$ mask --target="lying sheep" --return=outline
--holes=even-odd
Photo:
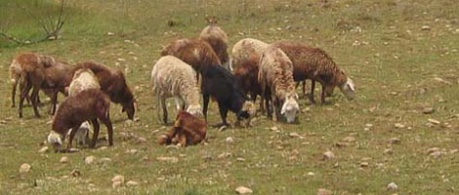
[[[131,90],[127,84],[125,76],[123,72],[119,70],[114,70],[106,65],[100,64],[93,62],[78,63],[75,69],[76,70],[83,68],[87,68],[91,70],[95,75],[100,85],[100,89],[104,92],[109,96],[111,101],[118,104],[121,104],[122,108],[122,112],[126,112],[129,119],[133,120],[136,108],[136,101],[133,94]]]
[[[189,113],[182,111],[180,111],[177,115],[174,125],[168,133],[159,137],[159,144],[161,145],[178,144],[183,147],[191,145],[195,145],[205,140],[206,139],[207,125],[204,121],[194,116]]]
[[[230,71],[221,66],[210,66],[202,72],[202,78],[201,89],[203,96],[203,113],[207,122],[207,111],[210,98],[211,97],[217,101],[222,122],[215,126],[230,126],[226,119],[227,117],[227,113],[229,110],[236,113],[238,123],[240,120],[247,119],[251,119],[255,115],[256,109],[252,102],[248,100],[248,97],[244,93],[242,89],[236,81],[235,77],[231,73]],[[250,124],[250,121],[247,123]]]
[[[52,130],[48,136],[48,143],[49,143],[56,147],[61,147],[69,130],[72,129],[67,147],[67,151],[71,148],[73,139],[78,129],[84,121],[91,121],[94,131],[92,141],[90,147],[94,148],[98,138],[100,126],[99,125],[99,120],[107,126],[109,147],[113,145],[113,130],[112,123],[110,119],[110,98],[103,92],[99,89],[88,89],[82,91],[74,96],[70,96],[63,101],[60,105],[59,108],[53,118],[52,125]]]
[[[209,24],[209,25],[204,28],[201,32],[199,38],[199,39],[208,43],[213,49],[214,50],[223,66],[229,70],[230,70],[230,60],[227,49],[228,47],[228,36],[225,31],[224,31],[217,25],[217,21],[215,17],[207,17],[206,19]]]
[[[23,117],[22,112],[24,99],[29,98],[29,91],[32,90],[30,97],[34,111],[35,116],[39,117],[40,115],[38,111],[38,95],[40,88],[46,92],[51,94],[51,100],[52,106],[50,110],[53,115],[56,109],[58,91],[67,96],[67,91],[66,89],[70,83],[72,75],[72,67],[64,63],[56,61],[53,57],[32,53],[23,53],[17,56],[13,62],[18,64],[22,67],[21,79],[24,83],[20,84],[24,86],[22,90],[19,105],[19,117]],[[17,84],[16,79],[14,79],[13,86],[13,96]]]
[[[283,51],[275,47],[269,46],[271,47],[266,48],[262,54],[260,61],[260,66],[258,78],[262,88],[262,99],[266,99],[266,107],[268,111],[268,116],[271,116],[271,112],[273,112],[272,120],[277,122],[281,114],[285,116],[288,123],[293,123],[295,120],[296,114],[299,110],[299,106],[297,102],[298,97],[295,91],[295,84],[293,78],[293,64]],[[272,109],[270,109],[270,102],[272,102]]]
[[[256,56],[261,56],[261,54],[265,48],[269,46],[269,44],[259,40],[251,38],[244,38],[239,41],[233,46],[231,55],[232,61],[232,69],[233,71],[243,64],[247,62],[246,61],[250,60],[251,56],[255,55]]]
[[[321,102],[325,104],[325,96],[331,96],[335,87],[338,86],[348,100],[352,100],[355,95],[355,89],[353,81],[350,79],[342,69],[338,67],[331,57],[323,50],[319,48],[313,48],[304,44],[288,41],[281,41],[271,44],[274,46],[282,49],[292,62],[294,67],[294,80],[298,82],[308,79],[312,79],[310,102],[315,103],[314,97],[315,81],[319,82],[322,86]]]
[[[157,102],[162,106],[163,112],[163,122],[167,124],[167,119],[168,115],[166,105],[166,98],[170,97],[174,97],[176,102],[177,110],[185,110],[195,116],[202,116],[202,108],[199,102],[200,100],[199,90],[195,81],[195,72],[190,65],[171,55],[167,55],[160,58],[153,67],[151,74],[153,89],[158,98]],[[160,117],[160,110],[158,105],[158,120]]]

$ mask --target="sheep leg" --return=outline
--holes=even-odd
[[[303,97],[306,96],[306,80],[302,81],[302,89]]]
[[[315,85],[315,81],[313,80],[311,80],[311,92],[309,98],[311,103],[314,104],[316,103],[314,99],[314,93]]]
[[[185,110],[185,104],[184,100],[178,97],[175,97],[174,99],[176,103],[176,108],[177,112]]]
[[[161,110],[160,112],[161,102],[161,98],[159,90],[155,90],[157,91],[155,92],[157,95],[157,102],[156,100],[157,104],[157,108],[156,106],[157,112],[157,117],[158,121],[162,122],[161,121],[161,112],[160,114]]]
[[[166,98],[162,97],[161,98],[160,100],[163,112],[163,117],[162,117],[164,125],[165,124],[167,124],[168,117],[168,113],[166,105]]]
[[[93,130],[94,130],[93,134],[93,138],[92,142],[90,146],[91,148],[95,148],[97,141],[99,133],[100,127],[99,123],[97,119],[97,118],[93,119],[92,118],[91,122],[93,125]]]
[[[21,94],[20,96],[18,112],[19,112],[19,117],[22,118],[23,116],[23,111],[22,113],[23,108],[24,100],[25,99],[29,97],[28,94],[28,93],[32,87],[32,85],[28,82],[26,82],[23,89],[21,90]]]
[[[51,106],[49,111],[48,111],[51,115],[55,115],[54,114],[56,110],[56,106],[57,102],[58,91],[54,90],[53,89],[51,100]]]
[[[75,135],[77,133],[78,129],[81,124],[78,125],[72,128],[69,136],[69,139],[67,147],[67,151],[70,151],[71,147],[72,147],[72,143]]]
[[[185,134],[184,135],[184,130],[181,128],[177,128],[177,139],[179,140],[177,140],[180,145],[180,146],[185,147],[187,144],[187,138]]]
[[[215,127],[230,126],[227,121],[226,118],[227,118],[228,108],[224,105],[219,103],[218,105],[219,107],[219,111],[221,116],[222,122],[222,123],[215,125]]]
[[[35,85],[34,85],[32,89],[31,100],[33,108],[34,113],[36,117],[40,117],[40,115],[38,109],[38,102],[37,102],[39,90],[39,86]]]
[[[206,123],[207,123],[207,114],[208,106],[210,98],[211,97],[207,94],[203,94],[203,112]]]
[[[279,102],[273,92],[272,97],[272,120],[275,122],[279,121],[278,120],[279,115],[277,114],[279,114],[278,111],[278,106]]]
[[[325,104],[325,91],[326,93],[325,89],[326,91],[325,86],[323,83],[322,85],[321,99],[321,103],[324,104]]]
[[[17,83],[18,85],[17,80],[13,80],[15,81],[12,83],[12,98],[11,96],[12,100],[11,98],[12,102],[12,108],[16,107],[15,106],[15,98],[17,85]]]
[[[99,117],[99,118],[104,124],[107,128],[108,136],[109,146],[113,146],[113,129],[109,114],[108,111],[106,117]]]

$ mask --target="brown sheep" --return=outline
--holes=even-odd
[[[268,47],[270,45],[260,40],[259,40],[251,38],[244,38],[239,41],[233,46],[231,54],[232,60],[232,67],[233,71],[243,64],[244,63],[251,58],[252,55],[256,55],[260,56],[264,49]]]
[[[283,51],[275,47],[269,46],[271,47],[266,48],[262,54],[260,61],[260,66],[258,79],[262,87],[262,96],[266,101],[266,107],[268,111],[268,117],[273,113],[272,120],[277,122],[281,114],[285,116],[288,123],[293,123],[295,120],[296,114],[299,110],[299,106],[297,102],[298,97],[295,91],[295,84],[293,78],[293,66],[291,61]],[[272,109],[270,109],[269,102],[272,102]]]
[[[78,129],[82,123],[89,120],[92,124],[94,130],[92,142],[90,147],[94,148],[96,144],[99,132],[99,120],[107,126],[108,136],[108,142],[111,147],[113,144],[113,130],[110,118],[110,99],[106,94],[99,89],[88,89],[82,91],[74,96],[70,96],[63,101],[60,105],[59,108],[53,118],[52,125],[52,130],[48,137],[48,143],[49,143],[56,147],[61,147],[70,128],[71,130],[69,141],[67,146],[67,150],[71,148],[73,139]]]
[[[255,102],[258,95],[261,95],[261,86],[258,81],[259,62],[260,58],[258,54],[253,54],[246,60],[241,63],[234,71],[234,76],[244,92],[244,94],[250,94],[251,99],[254,103]],[[260,107],[262,111],[263,113],[264,111],[263,106],[263,102],[260,102]]]
[[[228,37],[227,33],[220,28],[217,24],[217,21],[215,17],[207,17],[206,19],[209,25],[204,28],[201,32],[199,38],[201,40],[206,42],[210,44],[210,45],[213,49],[214,50],[223,66],[229,70],[230,70],[230,60],[227,49],[228,47]]]
[[[56,61],[53,57],[32,53],[22,53],[15,59],[16,63],[21,65],[22,69],[21,77],[24,87],[22,90],[19,105],[19,117],[22,117],[23,100],[29,97],[29,91],[32,90],[30,97],[34,111],[35,116],[39,117],[40,115],[38,111],[38,93],[40,89],[43,89],[46,93],[51,94],[51,114],[54,114],[56,108],[58,91],[67,96],[67,91],[66,89],[70,83],[72,76],[72,67],[64,63]],[[13,82],[13,96],[14,94],[14,90],[16,86],[15,82]]]
[[[176,144],[177,141],[182,147],[191,145],[195,145],[205,140],[206,139],[207,125],[205,121],[196,117],[189,113],[184,111],[180,111],[177,115],[174,125],[168,133],[159,137],[159,144],[162,145]]]
[[[321,102],[325,103],[325,96],[331,96],[335,87],[338,86],[347,99],[351,100],[354,98],[355,90],[354,83],[346,74],[342,69],[338,67],[331,57],[323,50],[319,48],[313,48],[301,43],[286,41],[280,41],[272,44],[274,46],[282,49],[292,62],[294,67],[294,80],[298,82],[308,79],[312,79],[311,93],[309,98],[312,103],[315,103],[314,96],[315,81],[321,83],[322,87]]]
[[[76,66],[76,70],[83,68],[88,68],[94,73],[97,78],[100,85],[101,90],[107,94],[112,102],[122,105],[122,111],[126,113],[129,119],[133,120],[134,116],[136,107],[136,102],[134,96],[132,92],[128,86],[123,72],[119,70],[114,70],[105,65],[92,62],[83,62],[85,63],[80,63]]]

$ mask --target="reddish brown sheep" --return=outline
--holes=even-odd
[[[298,82],[303,81],[310,78],[312,81],[310,101],[315,104],[314,96],[315,80],[322,84],[321,102],[325,103],[325,96],[331,96],[335,87],[338,86],[345,96],[350,100],[354,99],[355,90],[354,83],[346,74],[342,69],[338,67],[331,57],[323,50],[319,48],[313,48],[301,43],[286,41],[280,41],[272,44],[272,45],[281,49],[289,57],[293,64],[294,68],[294,80]]]
[[[32,90],[30,97],[36,118],[40,116],[38,109],[38,94],[40,89],[43,89],[46,93],[51,94],[51,114],[54,114],[56,108],[58,91],[66,95],[68,95],[66,89],[70,83],[72,78],[72,67],[64,63],[58,62],[53,57],[32,53],[22,53],[12,62],[18,66],[22,67],[22,71],[20,80],[22,80],[24,87],[22,90],[19,105],[19,117],[22,117],[23,100],[29,97],[29,91]],[[17,79],[14,79],[13,86],[13,97],[17,83]]]
[[[108,136],[108,142],[111,147],[113,144],[113,130],[110,118],[110,99],[106,94],[99,89],[88,89],[82,91],[74,96],[70,96],[63,101],[60,105],[59,108],[54,116],[52,123],[52,130],[48,137],[48,142],[56,147],[62,145],[69,130],[72,129],[70,135],[69,141],[67,146],[67,150],[71,148],[73,139],[78,129],[83,122],[90,120],[93,125],[94,132],[92,142],[90,147],[94,148],[96,144],[99,132],[99,120],[107,126]]]
[[[132,92],[128,86],[124,75],[122,71],[118,70],[114,70],[105,65],[92,62],[85,62],[77,65],[76,70],[83,68],[88,68],[94,73],[98,80],[102,91],[106,93],[114,103],[121,104],[123,108],[122,111],[127,113],[128,118],[132,120],[134,117],[136,106],[136,102],[134,96]]]
[[[195,145],[201,142],[206,139],[207,125],[205,121],[196,117],[189,113],[184,111],[180,111],[177,115],[174,125],[168,133],[159,137],[159,144],[162,145],[176,144],[177,141],[182,147],[191,145]]]
[[[261,86],[258,81],[259,62],[260,58],[258,54],[252,54],[248,59],[241,62],[234,71],[234,76],[244,92],[244,94],[250,94],[251,99],[254,103],[255,102],[258,95],[261,95]],[[263,112],[264,112],[263,105],[262,101],[261,103],[260,101],[260,107],[262,111]]]
[[[208,43],[209,43],[219,58],[223,66],[229,70],[230,70],[230,60],[227,49],[228,47],[228,36],[225,31],[224,31],[217,25],[217,21],[215,17],[207,17],[206,19],[209,24],[209,25],[202,30],[199,39]]]

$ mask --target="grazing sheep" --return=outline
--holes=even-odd
[[[126,113],[129,119],[133,120],[134,116],[136,107],[136,102],[134,96],[132,92],[128,86],[123,72],[119,70],[114,70],[105,65],[92,62],[85,62],[77,65],[76,70],[83,68],[88,68],[94,73],[97,78],[100,85],[101,90],[107,94],[112,102],[122,105],[122,111]]]
[[[221,61],[219,59],[217,55],[212,48],[207,42],[193,39],[179,39],[172,42],[161,51],[161,56],[171,55],[176,57],[193,67],[193,69],[200,73],[210,66],[221,65]]]
[[[252,55],[260,56],[264,49],[268,47],[270,45],[266,43],[256,39],[250,38],[244,38],[239,41],[233,46],[232,51],[231,57],[232,59],[232,69],[235,70],[240,66],[250,59]]]
[[[163,122],[167,124],[167,119],[168,115],[166,105],[166,98],[171,97],[175,98],[178,111],[186,109],[186,111],[196,116],[202,116],[202,108],[199,102],[200,100],[200,95],[195,79],[196,74],[192,67],[174,56],[168,55],[160,58],[153,67],[151,74],[153,89],[158,98],[158,104],[162,105],[163,113]],[[160,118],[160,111],[158,105],[158,118]]]
[[[254,115],[256,111],[255,107],[252,102],[248,100],[242,89],[236,81],[235,77],[231,73],[230,71],[221,66],[210,66],[202,72],[202,78],[201,89],[203,96],[203,110],[204,116],[207,122],[207,111],[210,98],[211,97],[217,101],[222,122],[216,126],[229,126],[229,125],[226,119],[228,110],[236,113],[238,123],[241,119],[251,119]]]
[[[70,96],[63,101],[60,105],[59,108],[53,118],[52,125],[52,130],[48,136],[48,143],[60,148],[62,145],[69,130],[72,129],[67,147],[67,149],[71,149],[72,142],[77,130],[83,122],[90,120],[94,130],[92,142],[90,147],[94,148],[96,144],[99,133],[99,120],[107,126],[109,146],[113,146],[113,130],[110,118],[110,99],[106,94],[99,89],[88,89],[82,91],[74,96]]]
[[[319,82],[322,86],[321,102],[325,103],[325,96],[331,96],[335,87],[338,86],[348,100],[352,100],[355,95],[355,87],[353,82],[342,69],[338,67],[331,57],[323,50],[319,48],[313,48],[301,43],[299,43],[288,41],[280,41],[272,44],[274,46],[280,48],[289,57],[293,64],[294,68],[294,80],[298,82],[308,79],[312,79],[311,93],[309,98],[312,103],[315,103],[314,96],[315,81]],[[303,87],[303,93],[304,91],[304,85]]]
[[[268,116],[271,116],[271,112],[274,113],[272,117],[273,121],[278,121],[279,117],[281,114],[285,116],[288,123],[293,123],[295,120],[296,114],[299,110],[299,106],[297,102],[298,97],[295,91],[295,84],[293,78],[293,67],[292,63],[283,51],[275,47],[269,46],[271,47],[266,48],[262,54],[260,61],[260,66],[258,78],[262,88],[262,99],[266,99],[266,107],[268,111]],[[272,109],[270,109],[269,103],[272,102]]]
[[[240,85],[245,95],[246,94],[250,94],[251,99],[254,103],[255,102],[258,95],[261,95],[261,86],[258,81],[259,61],[260,57],[256,54],[253,54],[246,60],[242,62],[241,63],[234,71],[234,75],[236,79],[236,80]],[[263,106],[263,102],[260,102],[260,107],[262,111],[263,113],[264,111]]]
[[[207,17],[206,19],[209,24],[209,25],[204,28],[201,32],[199,38],[199,39],[208,43],[213,49],[214,50],[223,66],[229,70],[230,70],[230,60],[227,49],[228,47],[228,36],[225,31],[224,31],[217,25],[217,21],[215,17]]]
[[[180,111],[177,115],[174,125],[167,134],[159,137],[159,144],[162,145],[176,144],[177,141],[180,146],[185,147],[191,145],[195,145],[201,142],[206,139],[207,125],[205,121],[189,113],[182,111]]]
[[[34,111],[35,116],[39,117],[40,115],[38,111],[38,93],[41,88],[46,93],[51,94],[51,114],[54,114],[56,108],[58,91],[66,95],[67,95],[66,89],[70,83],[72,75],[72,70],[71,66],[61,62],[56,61],[53,57],[32,53],[24,53],[15,58],[17,64],[20,64],[22,71],[20,81],[24,87],[22,90],[19,105],[19,117],[22,117],[22,111],[24,99],[29,98],[29,91],[32,90],[30,97]],[[13,97],[17,83],[17,79],[14,79],[13,84]]]

